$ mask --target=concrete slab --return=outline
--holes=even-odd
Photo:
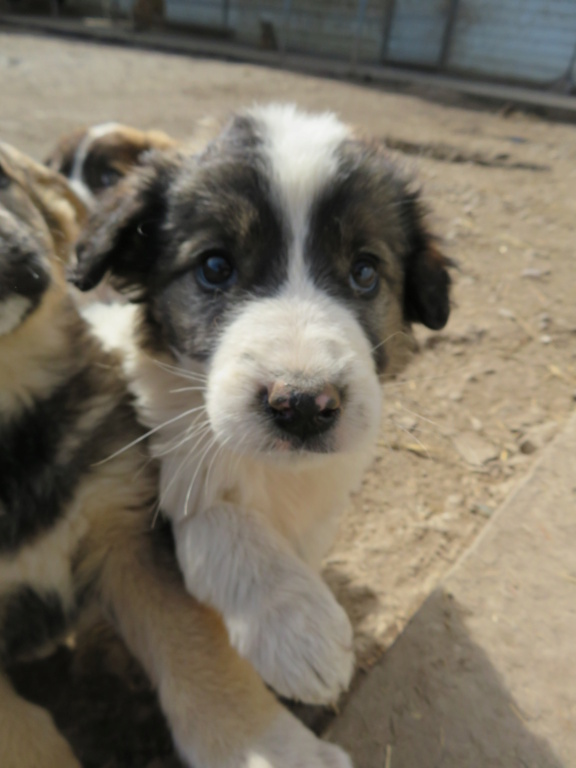
[[[332,727],[329,736],[353,754],[357,768],[573,768],[576,764],[576,413],[532,471],[498,512],[470,550],[418,612],[394,646],[364,680]]]

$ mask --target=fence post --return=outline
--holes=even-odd
[[[222,25],[224,30],[228,30],[229,24],[229,8],[230,4],[229,0],[222,0]]]
[[[292,6],[292,0],[284,0],[282,14],[282,32],[279,47],[281,58],[284,57],[288,49],[288,44],[290,29],[290,25]]]
[[[353,38],[351,51],[350,64],[352,72],[354,72],[358,63],[359,44],[366,14],[367,0],[359,0],[358,5],[355,28],[355,32]]]
[[[450,0],[450,3],[448,11],[448,16],[444,30],[440,54],[438,62],[438,67],[443,69],[447,66],[453,39],[453,34],[457,17],[459,4],[459,0]]]

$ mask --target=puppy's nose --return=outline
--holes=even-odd
[[[333,384],[326,384],[319,390],[306,390],[292,387],[282,382],[276,382],[266,391],[266,405],[276,425],[282,430],[303,440],[320,434],[331,428],[337,420],[341,411],[341,394]]]

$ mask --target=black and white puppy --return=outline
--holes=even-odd
[[[277,692],[310,703],[333,702],[349,683],[353,668],[352,633],[348,619],[317,572],[332,540],[340,514],[372,458],[380,423],[380,376],[396,369],[403,359],[413,321],[439,330],[449,316],[449,279],[446,259],[439,253],[426,226],[421,202],[381,148],[359,139],[332,114],[307,114],[292,106],[272,105],[239,113],[201,153],[160,154],[119,185],[92,219],[80,244],[75,282],[83,290],[92,288],[109,272],[114,285],[129,292],[140,306],[92,309],[92,321],[110,346],[123,348],[126,368],[144,420],[154,431],[154,451],[161,460],[161,504],[173,524],[179,561],[189,591],[221,612],[233,644]]]
[[[96,608],[113,623],[154,684],[184,766],[200,768],[346,768],[350,761],[338,747],[320,741],[280,705],[252,668],[231,646],[220,618],[186,592],[173,557],[160,546],[150,523],[157,490],[157,474],[142,441],[143,431],[136,418],[118,358],[104,350],[76,309],[65,280],[65,266],[86,213],[64,178],[0,142],[0,768],[81,768],[78,759],[45,710],[18,696],[3,669],[10,662],[45,650]]]

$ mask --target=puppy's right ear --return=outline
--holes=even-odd
[[[141,299],[146,294],[153,265],[162,245],[162,225],[166,214],[167,193],[172,165],[166,161],[153,157],[149,163],[125,177],[106,194],[90,218],[77,244],[77,264],[68,277],[81,291],[87,291],[95,287],[108,272],[111,285],[117,290],[130,293]]]

